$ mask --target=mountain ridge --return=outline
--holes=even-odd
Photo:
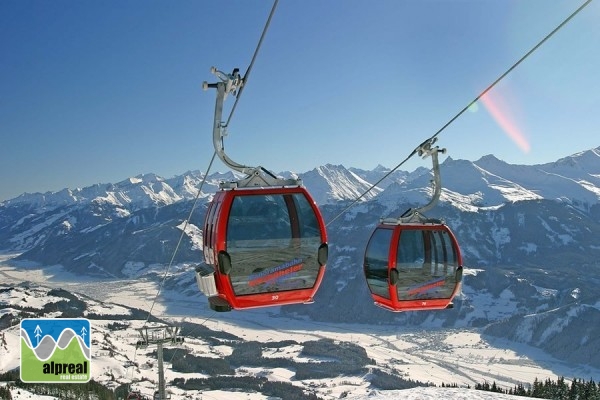
[[[600,150],[595,148],[550,163],[534,166],[513,166],[489,155],[474,162],[447,158],[441,164],[442,194],[439,204],[428,213],[429,217],[443,219],[453,230],[461,246],[466,272],[462,293],[455,300],[454,309],[442,312],[390,313],[374,306],[362,273],[363,251],[370,234],[381,217],[400,216],[406,209],[427,203],[431,195],[431,171],[423,167],[412,172],[396,171],[378,185],[379,193],[347,208],[356,196],[390,171],[384,168],[369,171],[328,164],[298,176],[318,201],[328,228],[330,260],[314,306],[285,306],[278,313],[304,316],[319,321],[372,324],[417,325],[425,328],[446,327],[481,327],[491,336],[510,338],[541,348],[560,358],[600,366],[600,360],[590,359],[588,355],[600,350],[600,342],[590,340],[575,349],[569,341],[575,331],[585,331],[589,337],[600,337],[600,323],[584,329],[572,315],[583,315],[590,321],[600,321],[600,296],[597,291],[600,254]],[[195,284],[193,270],[201,260],[202,225],[208,202],[222,180],[236,179],[237,172],[209,174],[197,205],[194,190],[202,180],[201,172],[191,172],[167,180],[150,174],[112,184],[95,185],[76,191],[58,191],[54,200],[51,195],[20,196],[17,200],[0,203],[0,251],[20,254],[10,264],[34,263],[40,267],[61,266],[74,274],[112,279],[141,276],[159,281],[166,265],[174,264],[164,286],[196,298],[202,298]],[[194,206],[186,231],[182,237],[183,223]]]
[[[561,198],[567,192],[570,198],[575,198],[587,203],[594,203],[600,201],[600,171],[591,171],[600,161],[600,146],[562,158],[555,162],[535,165],[511,165],[490,154],[482,157],[478,161],[457,160],[447,157],[441,164],[442,184],[446,189],[458,186],[454,177],[460,175],[462,183],[461,189],[475,193],[487,179],[494,178],[498,180],[498,185],[487,184],[489,188],[495,188],[499,195],[491,196],[491,201],[496,202],[503,198],[509,201],[540,198]],[[197,188],[202,180],[204,174],[197,170],[191,170],[167,179],[150,172],[127,178],[116,183],[96,184],[82,188],[65,188],[55,192],[37,193],[24,193],[14,198],[0,202],[0,207],[24,205],[34,208],[55,207],[76,203],[102,202],[111,203],[130,210],[136,210],[150,206],[161,206],[192,198],[197,195]],[[307,188],[318,194],[315,198],[318,204],[355,199],[391,169],[379,165],[371,171],[337,165],[325,164],[303,173],[283,171],[278,175],[300,177]],[[374,197],[394,182],[403,185],[419,182],[424,188],[428,186],[427,168],[421,166],[412,172],[397,170],[379,186],[374,188],[374,193],[366,195],[366,199]],[[220,181],[238,179],[243,175],[237,172],[215,172],[208,175],[200,197],[208,197],[217,190]],[[464,173],[471,177],[471,188],[464,188]],[[457,173],[449,174],[450,169],[457,169]],[[449,175],[453,176],[449,181],[444,178]],[[542,188],[546,189],[542,194],[538,193]],[[515,194],[510,188],[517,189]]]

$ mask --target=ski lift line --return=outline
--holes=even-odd
[[[207,178],[217,154],[215,150],[212,156],[197,192],[190,212],[185,222],[179,239],[170,261],[165,271],[163,278],[149,310],[148,315],[142,326],[142,330],[145,327],[149,320],[154,306],[161,291],[165,283],[169,271],[173,263],[181,243],[185,234],[185,231],[190,221]],[[137,346],[134,352],[132,368],[134,367],[138,349]],[[131,380],[133,380],[133,368],[131,371]],[[211,314],[204,322],[213,316]]]
[[[278,4],[278,0],[275,0],[270,13],[264,27],[260,38],[250,63],[242,80],[242,84],[237,93],[236,98],[231,110],[228,118],[226,122],[223,126],[225,129],[229,124],[236,109],[237,105],[247,81],[262,44],[263,40],[270,25],[271,20],[274,13]]]
[[[419,151],[419,150],[429,142],[431,142],[474,104],[478,101],[534,52],[551,37],[563,27],[593,0],[586,0],[583,4],[572,13],[525,54],[486,88],[429,138],[427,139],[411,152],[408,156],[376,182],[367,189],[349,205],[325,225],[327,227],[345,213],[379,184],[403,165]]]
[[[177,244],[174,250],[173,254],[167,267],[164,272],[163,277],[148,313],[148,315],[142,327],[143,328],[145,327],[149,320],[158,297],[165,283],[170,269],[174,261],[175,257],[182,242],[187,227],[195,209],[203,187],[206,181],[206,180],[216,156],[216,150],[213,154],[205,174],[199,187],[189,214],[186,220],[185,220],[183,228]]]
[[[215,316],[216,312],[217,311],[214,311],[193,329],[188,333],[186,333],[186,336],[190,336],[201,326],[203,326],[206,321],[210,320]],[[173,364],[172,363],[172,362],[180,347],[176,347],[171,358],[170,357],[169,363]]]
[[[551,37],[570,21],[576,15],[593,0],[587,0],[577,9],[564,20],[553,30],[548,34],[516,62],[483,91],[458,113],[436,132],[431,138],[435,138],[452,123],[465,112],[482,97],[486,94],[497,84],[502,80],[519,65],[534,52]]]
[[[131,365],[128,367],[131,368],[131,375],[130,380],[133,381],[134,373],[135,362],[137,354],[138,347],[136,346],[135,350],[134,351],[133,359],[131,361]]]
[[[416,154],[418,147],[408,156],[376,182],[374,183],[337,215],[325,225],[327,227],[348,211],[351,208],[379,184],[404,164],[411,158]]]

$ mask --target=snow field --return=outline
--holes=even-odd
[[[204,325],[213,330],[231,333],[245,340],[267,343],[294,339],[298,343],[325,338],[354,343],[364,348],[370,358],[374,359],[378,368],[399,373],[406,378],[439,385],[444,384],[473,385],[487,381],[508,388],[520,383],[530,383],[534,380],[554,379],[558,376],[570,377],[590,377],[596,380],[600,375],[598,370],[563,365],[535,348],[484,337],[475,329],[449,329],[434,328],[426,330],[391,326],[373,326],[326,323],[279,317],[274,309],[261,309],[227,313],[215,313],[208,309],[204,298],[191,299],[179,293],[166,290],[160,294],[152,315],[170,319],[175,325],[185,321]],[[0,274],[6,282],[17,284],[25,280],[36,281],[41,285],[64,288],[75,293],[84,293],[97,301],[88,300],[88,311],[99,314],[122,314],[125,321],[92,320],[92,361],[91,368],[94,379],[112,388],[124,383],[134,382],[134,388],[149,396],[156,388],[158,372],[156,360],[148,355],[156,348],[136,349],[135,344],[139,337],[136,329],[143,326],[144,320],[127,320],[129,312],[124,306],[132,306],[148,311],[158,290],[157,285],[145,279],[111,281],[85,282],[70,280],[60,281],[60,271],[55,270],[50,278],[44,271],[14,269],[0,264]],[[295,372],[285,368],[242,368],[236,371],[237,375],[263,376],[274,381],[285,381],[315,392],[324,399],[336,399],[344,393],[351,399],[377,399],[398,398],[399,394],[385,391],[374,391],[363,377],[341,377],[333,379],[291,381]],[[399,398],[416,399],[440,398],[489,399],[505,398],[494,394],[462,390],[458,393],[440,395],[441,388],[422,388],[403,392]],[[4,330],[8,345],[0,348],[0,370],[5,371],[19,366],[19,333],[17,325]],[[200,339],[188,338],[182,346],[199,356],[220,358],[231,354],[233,348],[226,344],[211,346]],[[300,344],[293,344],[276,350],[265,347],[263,357],[294,359],[298,361],[321,361],[329,359],[325,355],[320,359],[300,357]],[[202,398],[259,400],[266,398],[260,394],[212,392],[201,393]],[[42,308],[50,299],[39,294],[43,289],[26,289],[28,305]],[[175,378],[203,378],[203,374],[181,374],[170,370],[170,360],[165,359],[165,377],[168,382]],[[0,301],[6,304],[17,304],[24,299],[14,290],[0,294]],[[185,398],[194,392],[171,388],[174,398]],[[109,330],[108,324],[129,324],[124,330]],[[182,315],[161,315],[167,310],[175,310]],[[11,312],[9,307],[1,312]]]

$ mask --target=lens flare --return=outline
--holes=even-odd
[[[470,112],[475,113],[478,111],[479,107],[477,102],[472,102],[474,103],[470,104],[467,110]]]
[[[494,96],[489,92],[480,98],[482,103],[490,114],[511,140],[513,140],[518,147],[525,153],[529,153],[531,147],[526,137],[516,124],[512,119],[507,107],[502,102],[500,97]]]

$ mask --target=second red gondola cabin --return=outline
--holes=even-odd
[[[445,224],[437,223],[380,223],[371,236],[366,248],[364,260],[364,271],[370,291],[376,305],[392,311],[438,310],[452,307],[452,301],[459,290],[462,277],[462,257],[456,238]]]

